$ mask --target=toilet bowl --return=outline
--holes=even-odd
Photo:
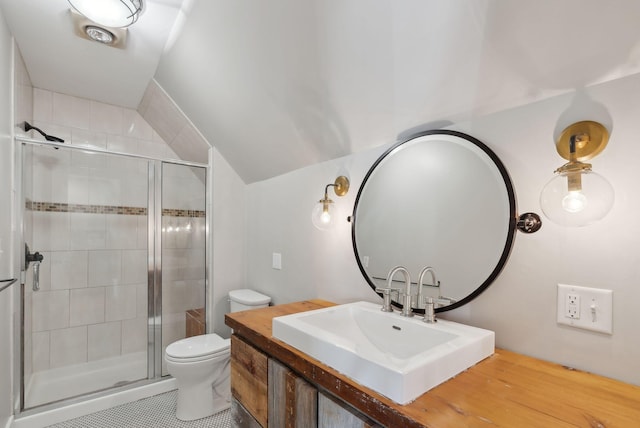
[[[168,373],[176,379],[178,388],[178,395],[176,417],[180,420],[189,421],[206,417],[230,407],[230,339],[224,339],[216,334],[204,334],[179,340],[167,346],[164,356]],[[270,298],[252,290],[242,289],[230,291],[229,296],[231,303],[231,312],[269,306]]]
[[[178,394],[176,417],[181,420],[186,421],[203,418],[230,407],[230,382],[229,378],[230,348],[230,339],[224,339],[216,334],[207,334],[187,338],[175,342],[166,347],[165,358],[168,372],[177,380]]]

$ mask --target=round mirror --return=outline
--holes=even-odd
[[[424,312],[424,303],[418,300],[417,295],[433,297],[437,312],[452,309],[471,301],[493,282],[506,263],[514,239],[516,222],[516,210],[513,186],[501,161],[486,145],[474,138],[456,131],[437,130],[421,133],[391,147],[371,167],[364,179],[357,196],[351,221],[353,246],[359,268],[372,288],[386,288],[388,284],[387,274],[396,266],[404,266],[410,272],[411,284],[412,306],[416,312]],[[436,282],[427,274],[421,291],[417,288],[418,276],[427,265],[435,271]],[[402,275],[394,276],[391,286],[405,293],[406,286]],[[392,294],[394,306],[401,307],[402,295]]]

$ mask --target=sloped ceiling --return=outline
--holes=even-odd
[[[540,0],[533,2],[489,0],[233,0],[185,0],[176,16],[172,37],[168,37],[154,78],[206,138],[248,183],[272,177],[301,167],[395,141],[399,136],[417,129],[438,126],[505,109],[640,72],[640,3],[636,0]],[[31,75],[52,74],[46,79],[34,79],[37,85],[52,85],[65,78],[65,71],[49,68],[53,54],[63,41],[51,40],[37,61],[26,61]],[[66,0],[0,0],[3,9],[10,4],[25,13],[41,4]],[[113,59],[97,54],[91,57],[95,66],[114,67]],[[124,80],[105,90],[120,93],[131,91]],[[95,87],[80,90],[88,97],[99,99]],[[149,0],[149,14],[153,3],[163,4],[171,0]],[[61,59],[83,58],[79,52]]]
[[[590,0],[540,0],[533,2],[465,0],[387,0],[306,0],[239,1],[208,0],[195,2],[179,39],[163,56],[155,77],[208,139],[213,143],[248,183],[273,176],[307,165],[397,140],[398,135],[417,128],[436,126],[527,103],[640,71],[640,2],[629,0],[606,2]]]

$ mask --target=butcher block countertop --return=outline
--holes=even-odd
[[[272,318],[336,305],[325,300],[310,300],[227,314],[225,323],[233,329],[235,334],[266,354],[280,361],[321,389],[325,390],[381,424],[391,427],[555,427],[640,427],[640,387],[496,348],[494,355],[425,393],[410,404],[400,405],[363,386],[307,355],[272,337]]]

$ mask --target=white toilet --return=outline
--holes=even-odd
[[[176,417],[181,420],[188,421],[206,417],[230,407],[230,339],[224,339],[216,334],[206,334],[178,340],[166,347],[165,354],[165,360],[167,364],[167,371],[176,379],[178,387],[178,395]],[[268,306],[270,301],[269,297],[255,291],[247,289],[231,290],[229,296],[231,312],[260,308]]]

